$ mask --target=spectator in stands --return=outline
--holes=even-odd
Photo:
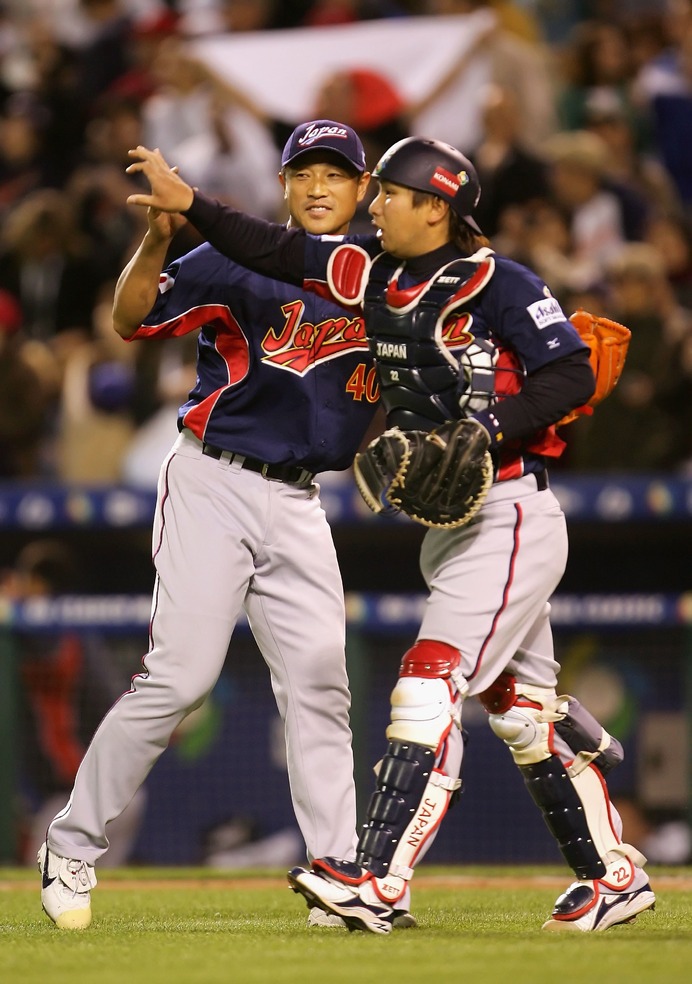
[[[151,382],[149,389],[156,402],[138,428],[130,441],[122,461],[122,479],[129,485],[156,490],[161,463],[177,437],[177,410],[187,399],[195,384],[197,375],[197,331],[176,339],[161,340],[158,345],[131,346],[136,352],[140,374],[149,369]]]
[[[692,14],[685,24],[675,49],[675,61],[676,71],[660,84],[660,88],[651,87],[648,95],[659,151],[664,164],[674,180],[685,207],[692,215]]]
[[[692,0],[665,0],[660,8],[661,30],[649,32],[647,38],[651,47],[642,55],[638,47],[638,68],[634,83],[635,91],[638,99],[649,107],[658,96],[688,94],[690,86],[690,79],[685,41],[692,23]]]
[[[613,256],[607,268],[607,284],[610,290],[609,316],[630,327],[632,337],[623,373],[616,389],[596,410],[593,416],[574,422],[571,438],[571,460],[573,468],[599,472],[629,472],[677,469],[689,458],[692,448],[692,311],[680,307],[670,286],[662,257],[653,246],[641,243],[629,243]]]
[[[26,55],[28,62],[26,79],[14,96],[25,104],[25,112],[39,121],[40,130],[43,183],[51,187],[59,187],[66,181],[79,160],[92,94],[90,90],[83,87],[80,75],[79,53],[75,48],[60,42],[48,23],[37,17],[27,23],[25,35]]]
[[[27,100],[17,94],[7,97],[0,109],[0,215],[6,215],[9,208],[31,192],[41,188],[45,183],[43,135],[40,120]]]
[[[550,165],[549,176],[552,196],[556,205],[565,210],[569,218],[570,257],[571,269],[563,271],[563,279],[568,278],[564,284],[572,289],[584,289],[597,283],[602,279],[605,264],[625,241],[625,226],[621,200],[606,185],[607,147],[596,134],[580,130],[557,133],[546,143],[545,150]]]
[[[138,19],[132,24],[128,47],[130,64],[128,69],[111,83],[106,91],[97,101],[95,112],[101,113],[100,102],[105,101],[129,100],[139,104],[152,95],[156,88],[156,80],[152,71],[158,48],[163,41],[182,33],[183,22],[176,10],[166,7]]]
[[[639,81],[641,73],[658,60],[668,47],[668,34],[666,26],[665,3],[652,5],[644,3],[640,9],[632,13],[625,21],[628,48],[633,70],[633,97],[636,104],[641,104]]]
[[[658,158],[647,150],[637,149],[634,128],[620,95],[609,89],[593,90],[584,103],[584,128],[597,135],[607,147],[605,174],[612,188],[622,200],[625,234],[628,240],[641,240],[644,236],[647,223],[654,212],[668,214],[681,211],[682,203],[677,187],[670,174]]]
[[[550,53],[541,38],[539,24],[535,22],[535,35],[530,41],[527,28],[518,29],[516,16],[522,13],[516,4],[496,4],[489,0],[423,0],[422,13],[433,15],[481,15],[484,11],[488,12],[490,29],[482,31],[468,58],[453,68],[450,78],[444,80],[440,90],[426,95],[412,115],[412,130],[449,142],[468,155],[480,140],[482,133],[479,111],[467,102],[466,85],[469,75],[473,74],[475,86],[493,82],[515,93],[517,98],[518,128],[526,148],[537,151],[548,136],[557,130],[554,84],[551,74]]]
[[[596,94],[606,94],[617,99],[632,128],[637,148],[642,149],[648,141],[648,121],[634,96],[633,87],[635,72],[624,24],[613,20],[594,20],[583,21],[575,26],[555,63],[560,76],[557,93],[557,103],[561,127],[565,130],[582,130],[587,122],[587,103]]]
[[[59,379],[53,363],[38,343],[27,342],[22,335],[23,318],[20,306],[14,296],[6,291],[0,289],[0,479],[25,479],[37,477],[42,473],[44,444],[47,428],[46,417],[58,391]]]
[[[74,204],[76,219],[79,230],[87,239],[96,264],[104,281],[117,278],[122,267],[123,258],[134,250],[146,227],[145,219],[124,204],[126,197],[141,183],[124,173],[128,162],[127,149],[142,141],[142,116],[139,103],[132,96],[110,96],[101,100],[87,128],[80,166],[76,168],[66,188]]]
[[[692,223],[685,215],[676,212],[671,214],[655,214],[648,223],[645,235],[645,241],[656,247],[664,263],[669,281],[679,304],[692,310]]]
[[[22,331],[26,337],[44,342],[51,348],[60,366],[71,349],[91,336],[93,311],[101,281],[101,274],[84,238],[77,232],[72,203],[58,190],[44,188],[35,190],[18,203],[6,220],[0,235],[0,287],[11,293],[21,304],[24,319]]]
[[[570,212],[550,198],[534,201],[529,209],[519,206],[509,206],[503,211],[501,226],[493,241],[494,247],[500,252],[536,270],[540,277],[551,284],[551,289],[565,310],[570,306],[563,303],[563,298],[577,292],[588,291],[599,285],[594,280],[592,266],[585,271],[576,261],[570,223]]]
[[[88,94],[89,101],[93,103],[131,68],[130,43],[134,17],[125,0],[79,0],[79,5],[87,23],[87,36],[85,42],[78,50],[78,73],[80,90]]]
[[[131,410],[135,395],[135,353],[131,347],[119,345],[112,327],[113,282],[104,285],[93,314],[93,339],[76,347],[66,356],[58,410],[58,428],[55,440],[55,468],[57,477],[60,481],[89,484],[121,481],[123,461],[136,430]]]
[[[360,134],[366,153],[366,159],[374,164],[391,144],[409,135],[409,120],[412,110],[392,80],[380,71],[360,66],[338,69],[326,77],[318,88],[313,109],[315,118],[340,120],[353,127]],[[282,136],[284,144],[291,131],[286,132],[289,124],[285,122]],[[293,120],[289,126],[296,126]]]
[[[500,231],[507,209],[529,211],[538,201],[545,200],[549,193],[547,166],[544,159],[524,148],[520,131],[520,119],[517,109],[517,100],[514,92],[491,83],[484,91],[481,101],[484,129],[483,139],[471,154],[483,191],[474,214],[479,225],[487,236],[493,237]],[[516,222],[516,213],[511,220]]]

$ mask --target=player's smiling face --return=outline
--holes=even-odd
[[[294,165],[286,166],[280,178],[284,187],[284,193],[290,216],[290,225],[303,227],[307,232],[316,235],[328,234],[332,235],[345,234],[358,204],[364,197],[369,180],[368,172],[362,175],[347,166],[343,159],[336,155],[325,156],[324,152],[316,151],[302,155]]]
[[[447,210],[436,196],[426,195],[419,204],[415,204],[413,198],[414,192],[404,186],[382,180],[380,184],[379,191],[369,208],[373,223],[377,228],[383,249],[402,259],[407,259],[427,253],[447,241],[448,224],[444,219]]]

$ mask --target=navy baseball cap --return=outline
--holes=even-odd
[[[361,173],[365,171],[366,163],[364,148],[359,137],[352,128],[342,123],[322,119],[304,123],[296,127],[284,148],[281,161],[283,167],[293,164],[301,155],[310,151],[325,149],[329,150],[344,158],[351,166]]]

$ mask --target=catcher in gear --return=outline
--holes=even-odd
[[[429,433],[392,428],[372,441],[364,453],[355,455],[354,468],[355,479],[364,501],[376,513],[382,512],[386,503],[423,525],[440,528],[452,528],[467,524],[481,508],[493,479],[492,459],[488,451],[489,437],[484,427],[471,417],[444,424]],[[588,403],[571,411],[556,424],[557,428],[570,423],[582,415],[591,415],[595,407],[612,392],[621,375],[631,336],[629,329],[609,319],[594,316],[580,309],[569,318],[590,349],[590,361],[595,377],[595,390]]]
[[[461,784],[463,708],[475,696],[487,711],[490,729],[505,744],[573,877],[543,927],[589,933],[630,921],[655,903],[639,850],[622,840],[622,824],[607,789],[607,775],[622,760],[623,748],[572,695],[559,693],[548,602],[564,574],[568,554],[565,516],[549,485],[547,466],[565,447],[555,427],[597,398],[591,340],[584,340],[541,278],[526,267],[494,252],[472,216],[481,191],[473,165],[455,148],[434,139],[412,137],[391,146],[374,170],[380,188],[369,208],[377,236],[313,237],[266,223],[206,198],[175,175],[157,152],[137,147],[131,170],[143,172],[151,184],[151,195],[134,195],[131,201],[183,213],[216,248],[264,273],[301,284],[363,314],[387,415],[387,432],[358,462],[359,485],[376,509],[383,499],[431,524],[423,540],[420,560],[429,595],[416,642],[404,655],[392,695],[388,742],[360,835],[355,862],[327,856],[289,872],[289,884],[310,903],[342,917],[351,929],[389,934],[395,912]],[[480,479],[466,480],[490,454],[494,478],[479,509],[467,520],[455,500],[455,486],[471,511],[482,496]],[[617,358],[603,390],[617,377]]]

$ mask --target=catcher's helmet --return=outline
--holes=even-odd
[[[397,142],[385,152],[373,171],[376,178],[435,195],[448,202],[452,209],[478,234],[483,234],[470,214],[477,204],[481,193],[480,184],[474,167],[468,159],[451,145],[430,138],[410,137]]]

